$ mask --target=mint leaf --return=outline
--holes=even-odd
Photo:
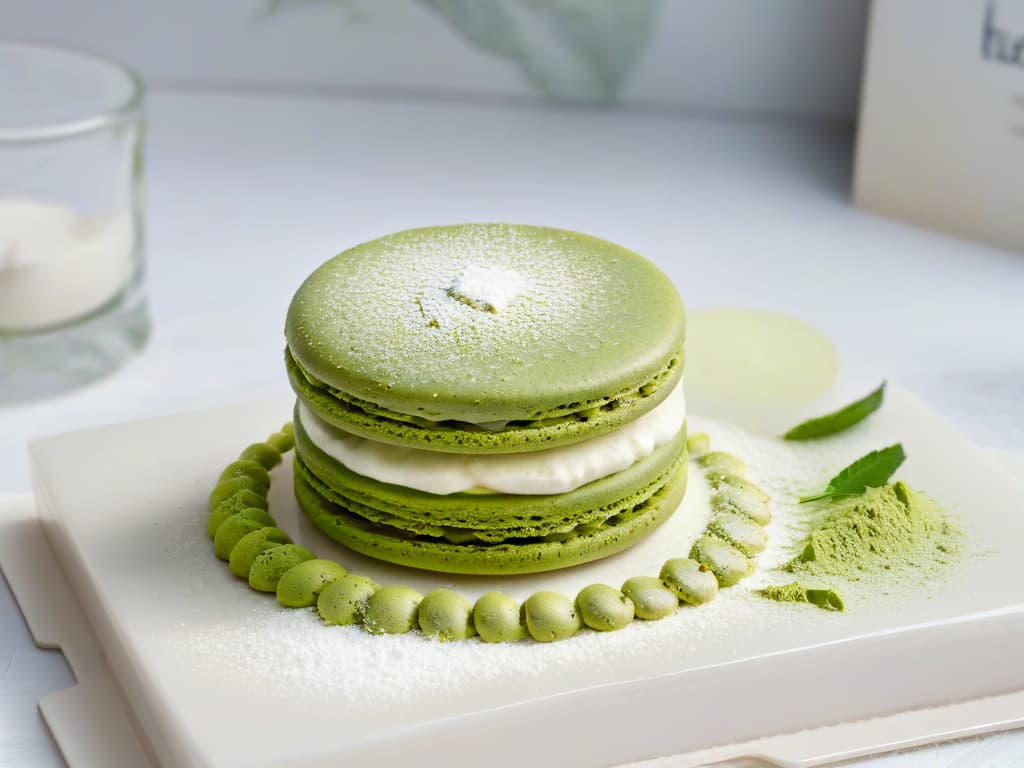
[[[839,498],[859,495],[868,488],[883,486],[907,457],[901,443],[886,448],[870,452],[842,470],[830,480],[825,490],[818,494],[800,498],[798,502],[803,503],[828,498]]]
[[[836,411],[804,422],[794,427],[783,435],[784,439],[793,441],[815,439],[832,435],[849,428],[858,423],[877,410],[882,404],[884,397],[885,381],[878,388],[863,398]]]

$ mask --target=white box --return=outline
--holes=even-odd
[[[947,233],[1013,250],[1024,251],[1024,0],[874,0],[870,18],[854,179],[854,202],[869,211]]]

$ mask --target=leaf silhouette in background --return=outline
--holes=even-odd
[[[531,83],[551,99],[579,102],[609,102],[615,99],[651,41],[660,0],[412,0],[435,13],[460,36],[483,51],[518,63]],[[292,6],[319,4],[337,5],[346,10],[353,20],[364,20],[363,12],[372,13],[373,5],[360,6],[348,0],[268,0],[267,11],[272,14]]]
[[[474,0],[418,0],[443,16],[456,31],[482,49],[519,62],[530,81],[551,98],[572,101],[606,102],[615,98],[650,42],[659,0]]]

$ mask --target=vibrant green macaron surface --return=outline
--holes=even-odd
[[[290,306],[285,327],[292,381],[298,393],[323,419],[369,436],[390,434],[378,425],[397,425],[392,440],[451,450],[528,450],[549,447],[552,439],[572,442],[614,427],[639,415],[662,399],[681,374],[685,329],[682,303],[670,280],[646,259],[614,244],[575,232],[539,227],[490,224],[437,227],[405,231],[358,246],[321,265],[301,286]],[[552,420],[564,423],[547,438],[486,441],[486,435],[553,427]],[[419,442],[415,437],[439,422],[449,436]],[[476,425],[464,431],[483,435],[482,442],[451,434],[452,425]],[[624,409],[617,419],[594,417]],[[566,429],[569,421],[587,426]]]

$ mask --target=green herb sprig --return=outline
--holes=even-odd
[[[831,413],[808,420],[794,427],[783,435],[783,439],[794,441],[816,439],[832,435],[845,430],[855,425],[880,408],[884,400],[885,381],[877,389],[859,400]]]
[[[840,498],[859,495],[870,487],[880,487],[888,481],[907,457],[901,443],[886,448],[870,452],[845,468],[830,480],[826,488],[820,493],[799,498],[799,502],[804,503],[827,498]]]

